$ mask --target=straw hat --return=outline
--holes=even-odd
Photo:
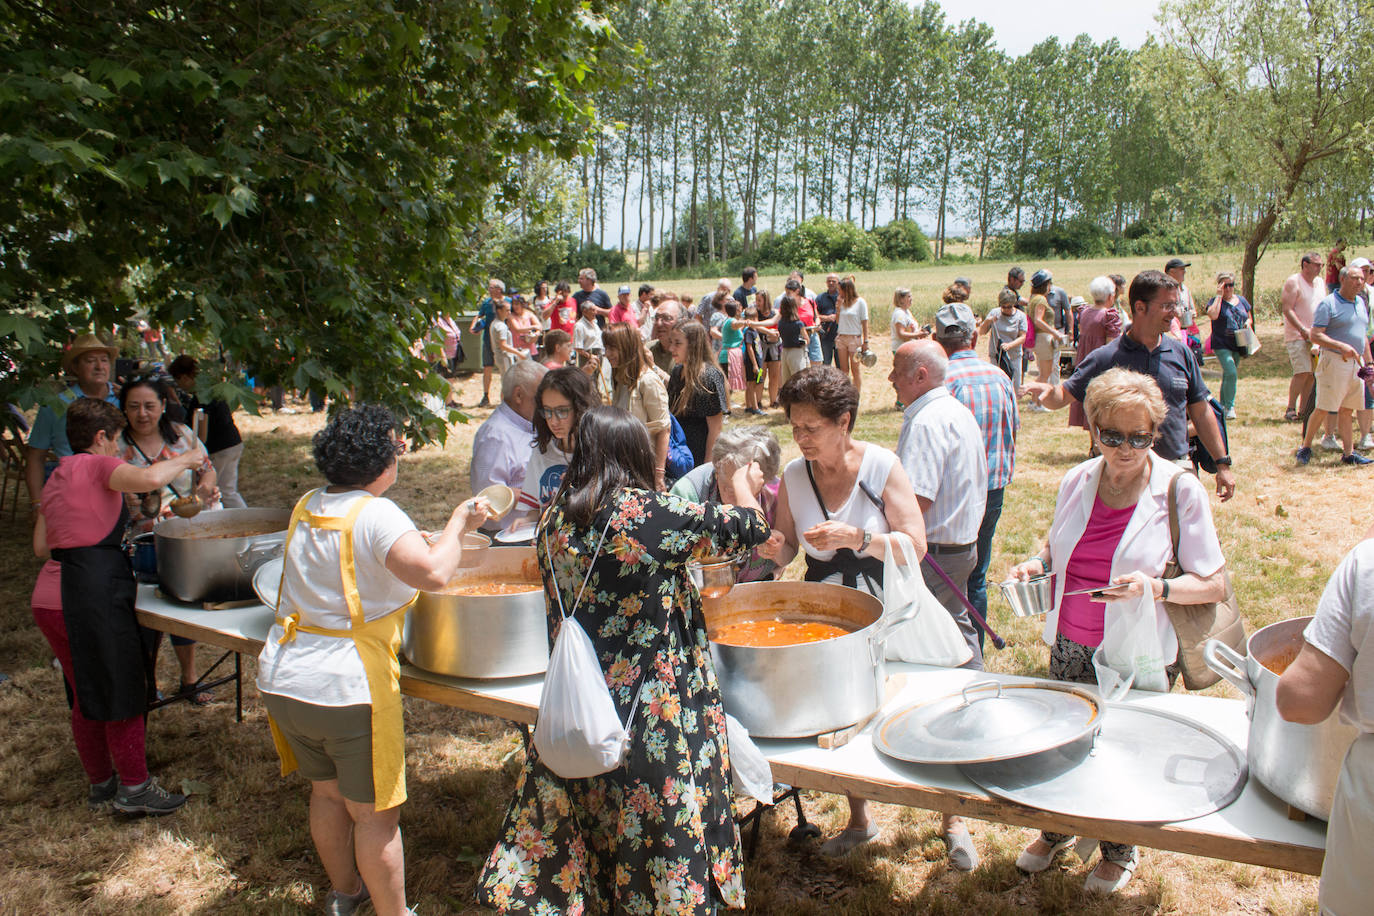
[[[119,352],[117,348],[107,344],[93,333],[86,333],[77,337],[70,346],[63,352],[61,364],[65,372],[73,372],[76,360],[85,353],[95,351],[106,352],[110,360],[112,369]]]

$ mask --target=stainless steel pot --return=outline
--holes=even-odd
[[[495,596],[470,596],[422,592],[406,618],[401,647],[411,663],[427,671],[460,678],[493,679],[539,674],[547,669],[549,654],[547,614],[543,588],[526,593]],[[460,569],[448,587],[497,583],[541,583],[535,552],[532,547],[493,547],[485,552],[483,563],[474,569]]]
[[[187,602],[227,601],[253,597],[252,574],[257,565],[280,553],[291,511],[282,509],[223,509],[201,513],[192,518],[170,518],[161,520],[154,525],[157,571],[162,590],[176,599]],[[275,543],[275,550],[259,548],[264,541]],[[249,548],[256,548],[249,557]]]
[[[1340,723],[1337,712],[1315,726],[1288,722],[1279,715],[1276,705],[1276,693],[1279,677],[1265,663],[1285,668],[1296,656],[1303,643],[1302,634],[1311,616],[1281,621],[1258,630],[1247,640],[1247,655],[1243,657],[1218,640],[1210,640],[1203,649],[1206,664],[1245,693],[1250,722],[1247,754],[1250,771],[1267,789],[1292,806],[1326,821],[1329,817],[1342,760],[1358,733],[1354,727]]]
[[[882,622],[883,604],[867,593],[840,585],[787,581],[737,584],[726,596],[701,601],[709,633],[724,625],[776,618],[832,624],[850,630],[848,634],[813,643],[775,647],[746,647],[711,643],[710,648],[726,711],[737,718],[753,736],[775,738],[808,736],[852,725],[880,708],[885,694],[884,645],[892,630],[909,619],[910,614]]]

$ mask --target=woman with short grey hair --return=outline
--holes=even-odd
[[[735,495],[730,485],[734,470],[754,462],[759,465],[764,483],[755,495],[771,527],[775,518],[782,452],[778,440],[766,426],[734,426],[721,430],[711,451],[711,463],[700,465],[676,481],[670,490],[671,494],[695,502],[712,502],[732,504]],[[737,581],[765,581],[775,578],[780,568],[772,561],[760,558],[754,549],[747,555]]]
[[[1075,356],[1075,365],[1079,365],[1088,354],[1120,336],[1123,331],[1123,324],[1115,306],[1116,285],[1109,276],[1097,276],[1090,283],[1088,289],[1093,302],[1081,310],[1078,321],[1078,338]],[[1075,402],[1070,405],[1069,426],[1088,430],[1088,423],[1082,404]],[[1088,457],[1095,457],[1099,452],[1089,429],[1089,447]]]

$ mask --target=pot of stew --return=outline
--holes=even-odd
[[[742,583],[720,597],[702,599],[711,652],[726,711],[737,718],[754,737],[782,738],[811,736],[851,725],[875,712],[884,700],[886,673],[883,648],[890,632],[909,618],[905,616],[882,622],[883,603],[865,592],[839,585],[788,581]]]
[[[285,509],[244,508],[201,512],[193,518],[172,517],[160,520],[153,527],[157,578],[163,591],[182,602],[222,602],[253,597],[252,575],[257,565],[245,565],[239,557],[253,549],[258,565],[275,555],[280,555],[291,513]]]
[[[545,597],[533,547],[494,547],[485,551],[480,566],[460,570],[444,589],[436,592],[421,592],[406,617],[401,648],[412,664],[427,671],[459,678],[492,679],[540,674],[547,668],[549,652]]]
[[[1203,650],[1206,664],[1246,694],[1249,717],[1247,756],[1250,772],[1271,792],[1289,805],[1326,821],[1330,816],[1336,784],[1344,757],[1358,733],[1354,727],[1340,722],[1338,710],[1318,725],[1305,725],[1284,720],[1277,711],[1276,694],[1279,677],[1295,659],[1304,643],[1302,634],[1311,616],[1280,621],[1253,632],[1246,643],[1247,655],[1242,657],[1221,641],[1210,639]]]

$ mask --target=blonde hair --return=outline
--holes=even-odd
[[[1090,424],[1094,427],[1100,426],[1099,421],[1121,408],[1143,407],[1150,418],[1152,429],[1157,429],[1167,415],[1167,406],[1158,385],[1154,379],[1144,374],[1118,367],[1109,369],[1096,377],[1088,384],[1084,400],[1084,410]]]
[[[901,306],[901,301],[905,298],[911,296],[911,292],[909,288],[903,287],[899,287],[894,290],[892,305],[894,309]]]

